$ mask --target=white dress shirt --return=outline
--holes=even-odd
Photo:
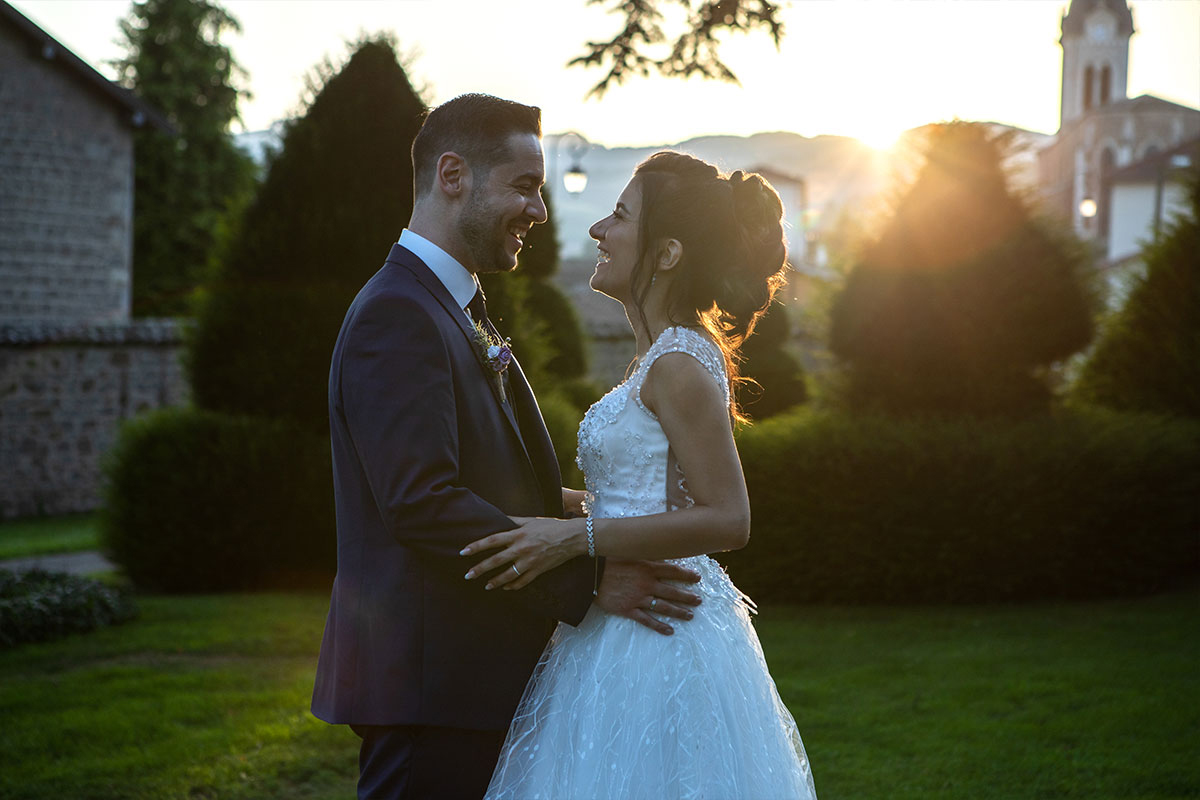
[[[420,258],[439,280],[470,319],[471,315],[466,309],[478,289],[476,277],[445,251],[427,239],[406,228],[397,242]]]

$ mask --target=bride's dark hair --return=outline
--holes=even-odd
[[[637,258],[630,279],[631,295],[644,324],[648,327],[642,307],[657,269],[655,248],[666,239],[676,239],[682,246],[682,254],[666,305],[671,323],[705,328],[722,351],[730,380],[731,416],[740,420],[733,389],[742,380],[737,371],[738,351],[785,281],[786,243],[782,223],[783,207],[777,191],[760,175],[739,170],[725,176],[712,164],[679,152],[661,151],[644,160],[633,172],[642,192]]]

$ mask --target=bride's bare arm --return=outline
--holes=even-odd
[[[737,549],[748,543],[751,509],[721,387],[697,360],[683,353],[667,353],[653,363],[641,388],[642,403],[656,414],[687,481],[688,490],[696,505],[686,509],[638,517],[593,520],[595,554],[627,559],[652,560],[681,557]],[[513,518],[521,527],[471,543],[462,553],[470,555],[501,549],[469,570],[470,579],[504,568],[504,572],[489,578],[490,587],[522,588],[543,572],[587,551],[586,521],[582,519]]]

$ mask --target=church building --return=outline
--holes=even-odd
[[[1062,69],[1060,127],[1052,143],[1039,152],[1039,183],[1045,208],[1071,221],[1075,230],[1082,238],[1095,242],[1109,264],[1116,264],[1136,253],[1136,241],[1155,223],[1169,215],[1171,203],[1180,196],[1179,187],[1170,184],[1173,171],[1193,165],[1200,136],[1200,110],[1146,94],[1132,98],[1127,96],[1129,41],[1135,30],[1132,12],[1126,0],[1072,0],[1061,22]],[[1151,183],[1134,191],[1116,191],[1131,180],[1143,180],[1149,174]],[[1114,193],[1120,200],[1114,207]]]

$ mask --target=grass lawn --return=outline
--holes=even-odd
[[[762,612],[757,625],[783,697],[797,717],[811,759],[821,800],[1060,798],[1141,800],[1200,797],[1200,670],[1200,589],[1151,598],[1097,603],[1000,607],[870,608],[770,607]],[[327,598],[320,594],[141,598],[142,618],[119,628],[0,653],[0,798],[347,798],[353,796],[357,741],[349,730],[314,721],[306,711]]]
[[[18,558],[29,556],[94,550],[99,548],[99,525],[97,515],[92,513],[45,518],[36,518],[0,523],[0,559]]]

